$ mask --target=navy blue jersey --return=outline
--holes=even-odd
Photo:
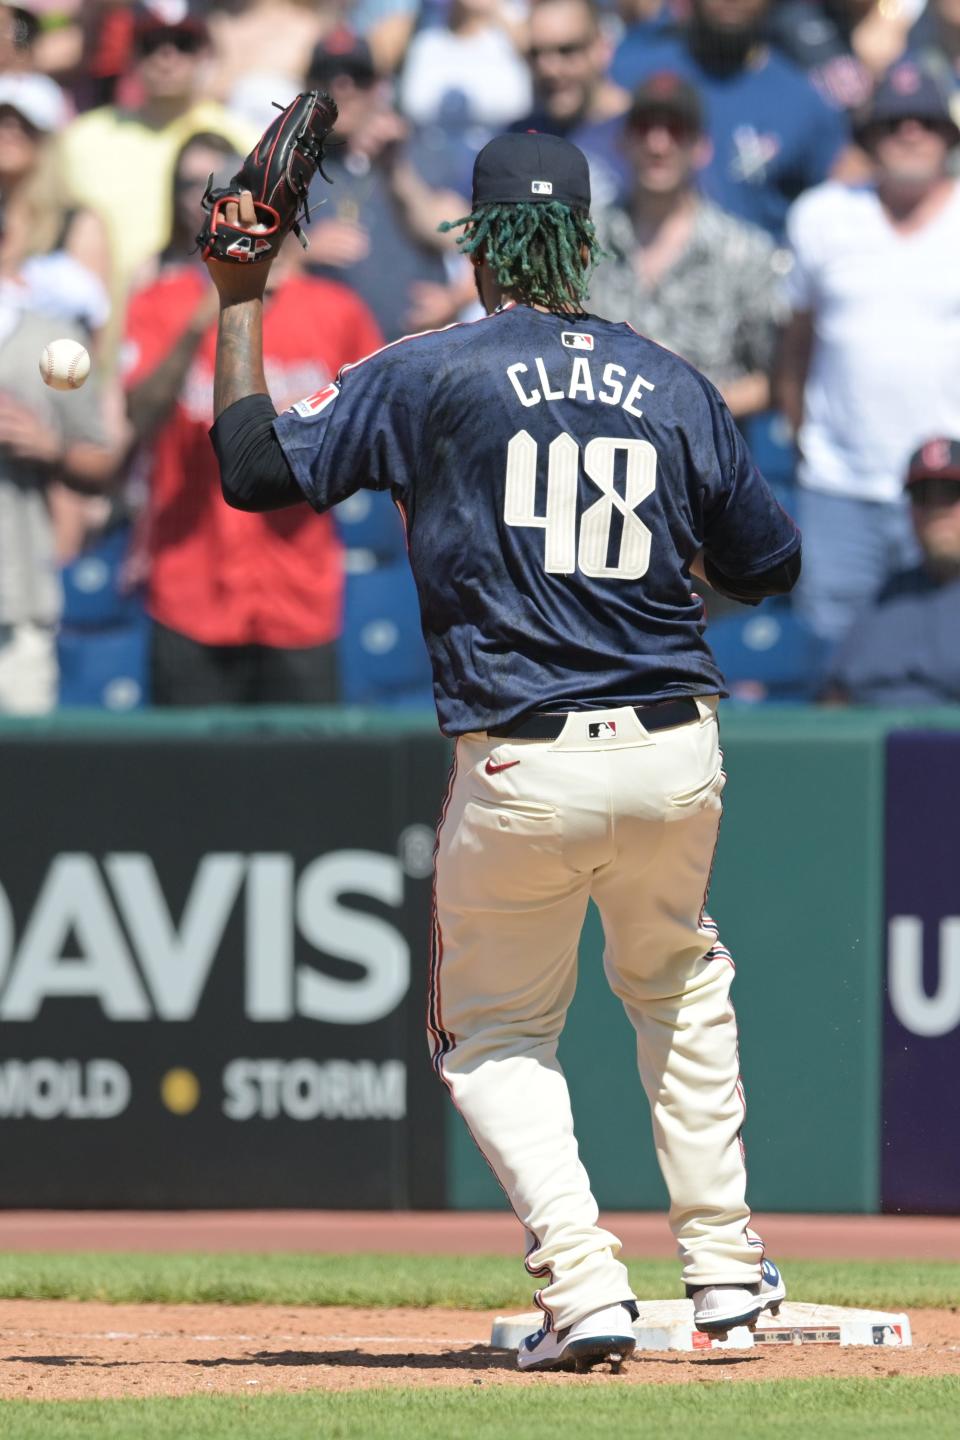
[[[404,513],[441,727],[451,735],[502,725],[528,711],[607,707],[722,691],[722,679],[703,637],[703,603],[692,591],[688,565],[702,546],[730,577],[755,574],[790,556],[799,546],[799,535],[760,476],[721,397],[705,378],[676,356],[623,325],[592,317],[564,317],[513,304],[489,318],[397,342],[341,372],[338,381],[279,416],[274,426],[291,468],[311,504],[321,512],[362,487],[390,491]]]

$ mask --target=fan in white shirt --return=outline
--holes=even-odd
[[[782,340],[778,400],[797,431],[800,451],[798,517],[805,538],[804,571],[796,601],[819,636],[836,642],[892,573],[916,561],[915,540],[903,497],[901,476],[910,455],[928,434],[960,433],[960,186],[947,174],[947,156],[960,140],[945,97],[934,77],[912,61],[902,61],[887,74],[858,125],[858,138],[875,163],[873,183],[857,185],[829,182],[804,194],[790,210],[787,230],[795,261],[787,286],[793,313]]]
[[[418,33],[410,44],[400,82],[399,108],[416,126],[434,123],[440,117],[444,100],[453,93],[462,96],[472,123],[494,130],[501,129],[528,112],[532,102],[532,85],[528,67],[520,52],[521,26],[516,14],[496,0],[453,0],[447,25],[427,28]]]

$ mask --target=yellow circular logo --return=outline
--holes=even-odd
[[[200,1086],[197,1078],[193,1072],[184,1068],[174,1068],[165,1073],[161,1080],[160,1087],[162,1101],[168,1110],[177,1115],[187,1115],[196,1108],[200,1097]]]

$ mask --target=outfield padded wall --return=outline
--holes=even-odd
[[[121,724],[60,721],[0,728],[0,787],[8,820],[0,846],[0,1137],[0,1206],[436,1208],[445,1202],[445,1096],[429,1068],[423,1024],[435,817],[447,770],[447,748],[430,728],[386,726],[342,713],[278,715],[131,716]]]
[[[6,1039],[0,1066],[0,1119],[7,1160],[0,1204],[233,1204],[503,1207],[503,1197],[429,1068],[422,1023],[429,933],[430,851],[450,753],[431,716],[332,709],[57,715],[40,720],[0,720],[0,783],[11,818],[0,846],[0,1012]],[[960,709],[908,712],[724,708],[721,729],[729,780],[710,906],[738,966],[734,991],[748,1104],[745,1133],[752,1203],[756,1209],[869,1212],[886,1207],[960,1208],[942,1167],[904,1185],[903,1158],[912,1114],[931,1124],[931,1095],[960,1064],[960,1024],[956,1024],[956,777],[960,777]],[[206,854],[292,857],[287,880],[269,860],[245,871],[210,958],[194,1008],[185,1020],[105,1023],[97,999],[45,998],[33,1019],[24,1019],[24,953],[45,934],[35,914],[58,854],[87,854],[81,882],[102,899],[100,920],[129,947],[133,975],[155,1003],[162,990],[129,923],[139,871],[129,856],[149,856],[174,940],[185,931],[184,907]],[[663,1208],[665,1199],[651,1144],[649,1114],[633,1064],[633,1034],[602,978],[602,930],[592,909],[582,937],[580,983],[560,1052],[569,1075],[583,1155],[604,1208]],[[363,974],[328,937],[327,959],[316,913],[380,916],[410,945],[410,984],[398,1010],[371,1026],[325,1024],[302,1014],[251,1025],[241,1003],[248,969],[267,975],[257,907],[284,894],[291,905],[287,961],[346,982]],[[260,1115],[238,1126],[190,1104],[189,1085],[157,1090],[168,1069],[193,1069],[208,1105],[231,1057],[405,1060],[409,1108],[382,1143],[355,1144],[338,1123]],[[884,1021],[887,916],[924,923],[924,962],[913,1010],[947,1015],[935,1034]],[[140,1097],[112,1120],[91,1115],[91,1075],[62,1069],[74,1060],[128,1062]],[[367,894],[350,869],[359,850],[378,873],[389,860],[395,898]],[[55,957],[90,951],[89,935],[46,933],[47,968],[57,985]],[[299,893],[313,859],[331,859],[331,896]],[[102,1108],[111,1107],[110,1074],[99,1070]],[[117,852],[128,857],[121,874],[105,862]],[[76,1114],[56,1110],[57,1086]],[[372,1143],[378,1120],[358,1121]]]

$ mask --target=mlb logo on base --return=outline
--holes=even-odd
[[[616,737],[617,730],[615,721],[602,721],[588,723],[588,735],[590,739],[607,739]]]

